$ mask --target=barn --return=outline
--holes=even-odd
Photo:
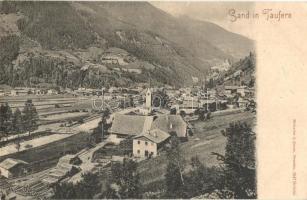
[[[0,175],[4,177],[9,178],[18,177],[27,173],[27,171],[28,163],[24,161],[16,159],[10,158],[8,158],[6,159],[0,163]]]

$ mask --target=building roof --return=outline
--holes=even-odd
[[[78,157],[75,155],[68,154],[64,156],[59,159],[58,163],[65,163],[70,164],[70,161]]]
[[[167,133],[176,132],[178,137],[186,137],[187,124],[180,115],[165,115],[149,116],[127,115],[119,114],[115,114],[111,129],[110,130],[111,133],[126,135],[140,135],[146,133],[151,130],[158,129]]]
[[[225,88],[224,86],[225,90],[234,90],[239,88],[239,86],[225,86]]]
[[[230,90],[241,89],[245,89],[248,87],[246,86],[239,86],[233,85],[231,86],[227,86],[223,87],[227,90],[227,89]]]
[[[0,167],[8,170],[14,167],[19,164],[29,164],[26,162],[21,160],[10,158],[8,158],[6,159],[0,163]]]
[[[180,137],[186,137],[187,124],[180,115],[159,115],[153,122],[151,129],[159,129],[167,133],[176,132],[177,136]]]
[[[146,133],[144,133],[140,135],[134,137],[135,139],[138,138],[144,137],[148,139],[153,142],[158,144],[164,141],[170,137],[171,136],[167,133],[159,129],[153,129],[155,130],[151,130]]]
[[[146,117],[151,117],[149,116],[143,116],[131,115],[115,114],[110,131],[112,133],[114,133],[126,135],[138,135],[144,132],[143,131]]]
[[[181,107],[192,107],[196,108],[200,106],[198,101],[196,98],[194,101],[190,100],[184,100],[182,104],[178,105]]]

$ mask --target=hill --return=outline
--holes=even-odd
[[[36,85],[42,83],[49,83],[65,87],[98,87],[115,85],[119,86],[128,85],[139,82],[147,82],[150,77],[152,84],[167,84],[174,85],[191,84],[191,76],[203,77],[211,65],[228,59],[237,60],[254,49],[252,41],[242,36],[230,32],[212,23],[185,18],[176,18],[160,10],[146,2],[35,2],[27,1],[23,2],[3,1],[0,7],[0,43],[1,47],[0,54],[0,84],[17,85]],[[120,50],[114,52],[114,48]]]
[[[229,70],[225,72],[220,73],[217,79],[212,82],[212,84],[234,86],[242,86],[255,87],[255,83],[256,63],[256,57],[254,53],[250,53],[249,55],[242,59],[232,64]]]

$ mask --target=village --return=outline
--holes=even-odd
[[[256,110],[254,88],[233,85],[216,88],[205,88],[201,86],[196,86],[177,89],[169,86],[159,88],[153,87],[115,88],[115,87],[98,89],[80,88],[76,90],[67,90],[24,88],[14,88],[9,90],[1,89],[1,109],[7,105],[13,114],[18,110],[23,110],[24,105],[30,102],[35,109],[37,116],[37,127],[30,131],[21,131],[6,133],[1,133],[0,152],[0,170],[1,174],[0,185],[1,191],[12,199],[43,199],[53,197],[52,187],[55,183],[64,182],[76,183],[82,179],[82,174],[90,171],[98,173],[102,170],[107,170],[112,162],[122,162],[125,157],[143,163],[160,156],[171,137],[177,137],[184,145],[188,144],[198,130],[194,125],[198,120],[202,123],[222,117],[238,118],[252,118]]]

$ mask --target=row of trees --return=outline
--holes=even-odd
[[[38,114],[32,100],[27,100],[24,107],[22,111],[18,108],[17,107],[13,113],[12,110],[8,103],[2,104],[0,107],[0,131],[1,137],[7,137],[11,135],[19,134],[23,132],[29,132],[29,136],[32,131],[37,129]]]

